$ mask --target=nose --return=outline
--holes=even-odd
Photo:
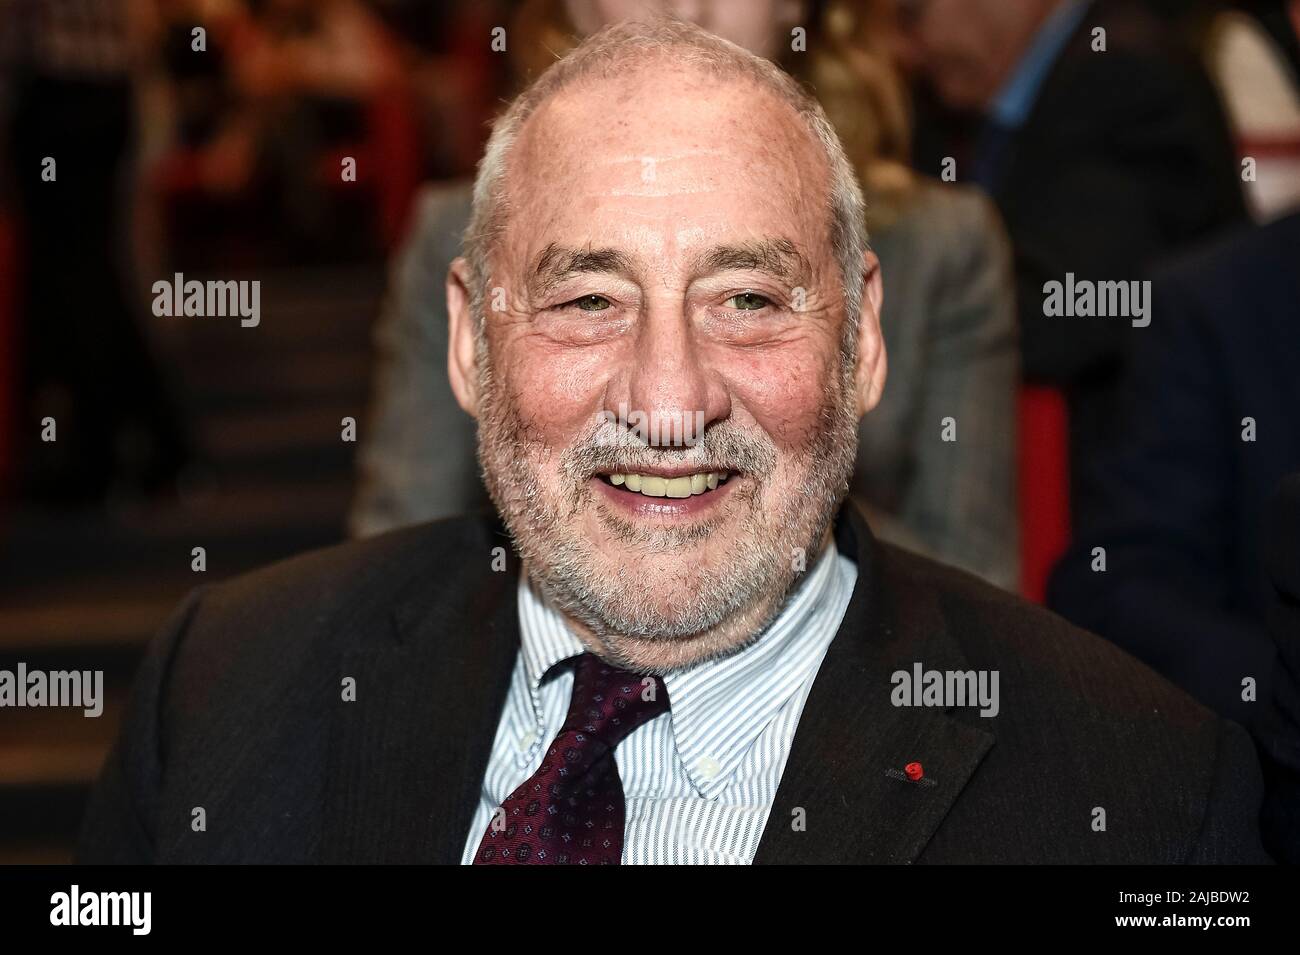
[[[731,411],[728,392],[720,374],[711,369],[688,315],[679,303],[672,305],[664,304],[647,311],[638,329],[625,367],[611,379],[605,395],[604,411],[615,416],[622,426],[636,428],[653,447],[690,446],[700,439],[710,425],[729,416]]]

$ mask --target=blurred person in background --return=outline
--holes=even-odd
[[[1050,281],[1128,281],[1162,255],[1245,219],[1239,174],[1223,114],[1212,86],[1191,52],[1170,39],[1177,32],[1132,0],[900,0],[905,59],[925,81],[918,102],[916,168],[937,175],[954,159],[956,179],[984,187],[1000,208],[1013,243],[1024,373],[1028,382],[1061,388],[1068,403],[1072,485],[1124,413],[1117,391],[1129,340],[1147,334],[1120,317],[1046,317],[1043,286]],[[1082,521],[1077,494],[1071,501],[1075,523]]]
[[[472,171],[482,150],[486,129],[502,98],[511,92],[509,73],[498,70],[500,56],[491,50],[492,27],[507,23],[508,0],[480,0],[472,4],[455,3],[451,0],[368,0],[396,40],[407,52],[409,81],[415,100],[416,117],[421,125],[425,179],[459,178]]]
[[[239,195],[254,196],[258,207],[274,209],[278,229],[292,242],[294,262],[315,254],[338,236],[327,184],[341,180],[341,165],[321,169],[331,147],[365,141],[371,105],[402,88],[404,63],[397,45],[380,19],[360,0],[164,0],[161,7],[165,21],[163,60],[173,88],[177,146],[185,150],[182,165],[200,191],[223,201]],[[203,56],[194,56],[192,29],[202,23],[209,34]]]
[[[20,327],[25,373],[19,411],[20,493],[55,504],[98,504],[112,491],[130,495],[169,492],[190,455],[189,439],[147,337],[129,230],[132,164],[136,141],[134,73],[152,33],[151,6],[119,0],[0,0],[4,64],[10,99],[8,171],[17,201],[24,317]],[[42,440],[46,417],[53,419],[55,440]]]
[[[1240,232],[1187,255],[1156,274],[1153,283],[1154,318],[1136,341],[1133,363],[1120,400],[1125,412],[1112,447],[1089,463],[1078,491],[1095,520],[1078,531],[1073,548],[1053,574],[1048,604],[1075,623],[1108,638],[1223,715],[1257,731],[1272,694],[1275,649],[1266,632],[1266,613],[1273,596],[1262,559],[1268,500],[1281,477],[1300,468],[1300,382],[1294,365],[1300,346],[1300,213],[1266,226]],[[1253,681],[1254,693],[1245,693],[1245,679]]]
[[[715,1],[681,4],[628,0],[554,0],[522,4],[511,29],[509,47],[520,78],[532,78],[584,36],[613,21],[666,11],[687,16],[713,32],[777,62],[812,85],[847,148],[868,199],[868,228],[891,290],[881,318],[891,364],[891,383],[878,409],[863,421],[852,492],[883,537],[972,571],[1009,590],[1018,587],[1014,399],[1018,370],[1008,245],[993,207],[974,190],[942,187],[908,170],[908,105],[903,86],[889,61],[890,27],[885,4]],[[431,187],[422,197],[410,236],[394,263],[388,301],[376,335],[378,362],[373,403],[360,454],[360,484],[350,523],[354,534],[366,535],[487,505],[474,454],[474,424],[459,411],[447,380],[447,320],[443,287],[449,264],[459,253],[471,206],[469,181]],[[793,29],[807,29],[807,52],[791,50]],[[956,440],[943,440],[946,418],[955,424]]]
[[[244,184],[250,173],[251,160],[238,119],[241,109],[240,95],[233,73],[233,45],[248,14],[240,0],[157,0],[159,23],[152,64],[167,100],[158,122],[169,134],[168,146],[188,150],[194,178],[201,187],[216,193],[225,193]],[[202,50],[196,50],[195,29],[204,30]]]

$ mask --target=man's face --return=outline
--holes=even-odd
[[[950,106],[961,109],[983,109],[991,102],[1036,31],[1059,0],[900,0],[900,19],[909,48],[907,59],[923,71],[940,98]]]
[[[840,277],[829,237],[827,162],[791,108],[749,82],[727,82],[661,66],[614,80],[578,85],[551,98],[526,123],[510,158],[506,187],[511,212],[493,255],[481,351],[467,343],[469,321],[454,319],[452,373],[458,396],[480,418],[480,459],[490,491],[533,575],[604,656],[628,666],[661,671],[733,650],[754,636],[779,607],[804,566],[815,558],[846,486],[855,452],[857,417],[878,395],[883,363],[874,308],[879,292],[872,262],[871,300],[863,308],[868,366],[864,372],[852,363],[858,340],[847,338]],[[453,315],[468,311],[455,281],[450,282]]]

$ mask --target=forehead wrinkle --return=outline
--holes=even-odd
[[[691,182],[689,177],[698,170],[685,165],[685,182],[680,171],[684,164],[721,157],[725,160],[732,160],[736,158],[732,152],[720,148],[693,146],[667,153],[611,156],[604,164],[614,169],[627,168],[627,179],[625,183],[612,185],[608,190],[609,196],[627,196],[651,198],[702,193],[712,191],[715,187],[711,181]]]
[[[619,217],[644,222],[657,234],[656,261],[669,252],[662,243],[678,244],[682,235],[668,235],[650,224],[661,218],[657,211],[640,203],[681,194],[747,188],[764,179],[778,187],[774,190],[750,190],[750,201],[783,208],[803,219],[818,205],[802,198],[828,189],[829,170],[811,133],[789,105],[760,86],[743,80],[710,86],[702,97],[674,95],[662,87],[624,77],[604,83],[582,83],[556,93],[525,121],[506,165],[504,188],[514,201],[507,202],[506,232],[513,232],[518,252],[531,245],[540,221],[562,222],[573,216],[575,198],[624,201]],[[625,129],[629,102],[648,99],[643,143],[595,143],[595,149],[579,146],[594,123],[609,115],[609,104],[600,100],[605,92],[618,98]],[[716,107],[708,116],[715,134],[734,136],[740,123],[749,131],[735,148],[702,142],[665,110],[668,99],[687,107],[702,102]],[[625,167],[625,181],[599,184],[590,177],[593,169]],[[700,169],[701,180],[692,181],[692,160],[720,159],[726,160],[722,169]],[[635,262],[607,260],[602,264],[592,259],[584,264],[603,271],[627,271]],[[830,236],[829,222],[807,223],[820,238]],[[762,266],[786,266],[768,254],[756,256]],[[642,182],[642,170],[652,164],[658,181]],[[606,146],[614,146],[604,157],[599,154]]]
[[[709,75],[676,74],[669,79],[633,66],[629,73],[609,79],[588,78],[561,90],[541,104],[524,122],[506,164],[506,188],[511,191],[522,183],[509,182],[521,173],[531,179],[553,177],[569,183],[596,165],[627,166],[632,182],[619,187],[620,192],[651,195],[641,177],[647,160],[653,160],[657,176],[675,177],[683,167],[692,173],[688,160],[723,156],[749,171],[756,163],[776,168],[765,173],[776,181],[802,185],[807,181],[806,165],[821,170],[826,164],[818,143],[792,106],[755,81],[745,78],[728,78],[719,83]],[[626,141],[618,152],[602,157],[585,148],[574,150],[574,144],[596,142],[605,135]],[[716,146],[717,135],[725,130],[753,133],[737,148]],[[613,97],[618,104],[614,113],[602,97]],[[687,122],[681,116],[702,111],[703,115]],[[645,130],[639,147],[625,140],[634,139]],[[637,99],[648,100],[641,108],[632,106]]]

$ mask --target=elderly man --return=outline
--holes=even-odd
[[[968,576],[876,542],[859,514],[840,509],[854,457],[855,422],[879,400],[887,366],[878,323],[882,281],[863,234],[860,190],[821,109],[776,67],[690,25],[659,20],[604,30],[546,72],[497,122],[479,173],[466,249],[448,276],[451,380],[460,403],[478,419],[481,467],[506,531],[480,518],[434,523],[306,556],[192,595],[149,653],[121,739],[95,791],[83,833],[82,858],[101,861],[393,861],[498,864],[588,863],[1258,861],[1259,773],[1248,738],[1109,645]]]

